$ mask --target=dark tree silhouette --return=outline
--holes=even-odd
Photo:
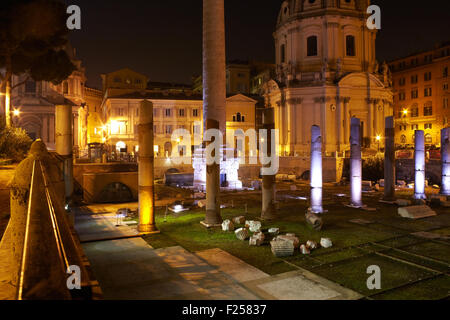
[[[67,14],[65,4],[58,0],[0,0],[0,68],[4,68],[4,74],[0,73],[0,88],[5,94],[5,123],[8,128],[11,123],[10,107],[11,85],[12,75],[26,74],[35,81],[49,81],[56,84],[60,83],[69,76],[76,69],[65,50],[65,46],[68,41],[67,36],[69,31],[66,26]]]

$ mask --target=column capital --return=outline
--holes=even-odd
[[[350,103],[351,98],[349,97],[341,97],[342,101],[346,104]]]
[[[381,100],[382,99],[376,98],[366,98],[366,102],[369,104],[378,104]]]
[[[289,98],[288,100],[287,98],[287,103],[290,104],[302,104],[303,100],[303,98]]]
[[[328,102],[332,100],[332,97],[322,96],[320,97],[315,97],[314,100],[315,103],[323,103]]]
[[[321,97],[315,97],[314,100],[315,103],[324,103],[325,101],[325,97],[323,96]]]

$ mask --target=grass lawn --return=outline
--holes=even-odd
[[[250,247],[247,242],[239,241],[233,232],[224,232],[220,229],[205,229],[200,223],[204,218],[204,209],[197,209],[177,214],[171,212],[164,218],[165,209],[161,208],[157,210],[156,223],[162,234],[143,237],[149,244],[156,248],[179,245],[192,252],[215,248],[220,248],[267,273],[273,275],[304,268],[362,294],[377,299],[440,299],[448,297],[450,290],[449,272],[450,258],[450,242],[446,240],[434,240],[419,238],[409,233],[424,231],[450,236],[450,210],[443,208],[436,209],[438,216],[415,221],[401,218],[397,213],[397,207],[379,203],[382,193],[363,193],[364,203],[371,207],[378,208],[376,212],[358,210],[345,207],[349,199],[336,194],[349,194],[348,188],[328,185],[324,191],[324,205],[328,212],[323,215],[324,225],[322,232],[314,231],[307,227],[304,216],[308,206],[307,201],[287,199],[279,201],[279,217],[276,221],[263,223],[263,231],[271,227],[278,227],[282,233],[295,233],[303,244],[308,240],[320,241],[321,237],[328,237],[333,241],[333,247],[327,249],[321,248],[314,251],[308,256],[302,256],[298,250],[294,256],[282,259],[274,257],[271,251],[268,236],[264,245],[260,247]],[[255,220],[260,218],[260,194],[254,192],[222,193],[222,203],[234,203],[234,208],[222,209],[222,219],[230,219],[243,214],[247,220]],[[382,271],[382,290],[368,291],[366,283],[368,276],[366,270],[369,265],[379,265]],[[308,196],[309,188],[305,185],[299,185],[297,191],[284,190],[277,195]],[[413,191],[407,190],[398,193],[399,197],[410,198]],[[283,185],[278,185],[278,190],[283,189]],[[245,214],[245,204],[249,206]],[[436,290],[432,290],[433,286],[437,286]]]

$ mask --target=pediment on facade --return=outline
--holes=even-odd
[[[227,102],[247,102],[256,103],[257,101],[253,99],[242,94],[237,94],[232,96],[231,96],[227,98]]]
[[[366,87],[370,86],[372,88],[385,88],[384,84],[375,76],[371,74],[365,73],[352,73],[342,78],[339,82],[339,86],[344,87]]]

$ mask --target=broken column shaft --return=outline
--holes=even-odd
[[[155,212],[154,181],[154,158],[153,135],[153,104],[149,101],[145,100],[140,103],[139,115],[140,119],[138,130],[139,130],[139,161],[138,165],[139,185],[139,224],[138,229],[141,234],[146,234],[158,232],[155,223]]]
[[[351,206],[358,207],[362,207],[362,165],[361,142],[361,128],[360,119],[356,118],[351,118],[351,132],[350,141],[351,147],[350,170],[350,177],[351,199]]]
[[[394,133],[395,133],[394,126],[394,120],[392,116],[385,118],[385,151],[384,174],[384,201],[391,201],[395,200],[395,165],[395,156]]]
[[[450,128],[446,128],[441,130],[441,155],[442,171],[442,175],[441,194],[443,195],[450,196]]]
[[[311,131],[311,163],[310,170],[311,192],[311,211],[314,213],[323,213],[322,198],[322,188],[323,184],[322,177],[322,142],[321,131],[319,126],[312,126]]]
[[[70,204],[72,199],[73,191],[73,145],[72,122],[73,117],[72,114],[72,107],[68,105],[55,105],[55,136],[56,152],[63,157],[63,172],[65,184],[65,190],[66,204]]]
[[[276,217],[275,196],[276,195],[275,188],[275,175],[262,175],[262,211],[261,218],[265,220],[271,220]],[[264,109],[263,118],[263,128],[267,133],[267,139],[265,142],[267,147],[266,149],[267,155],[265,156],[269,157],[269,152],[275,152],[275,149],[272,149],[272,132],[275,128],[274,113],[274,108],[268,108]],[[269,163],[263,166],[269,168],[270,168],[272,163]],[[260,148],[259,152],[263,152],[262,148]]]
[[[425,148],[424,131],[420,130],[415,130],[415,151],[414,155],[415,169],[415,182],[414,186],[415,190],[414,195],[414,199],[419,200],[426,199],[425,190]]]

